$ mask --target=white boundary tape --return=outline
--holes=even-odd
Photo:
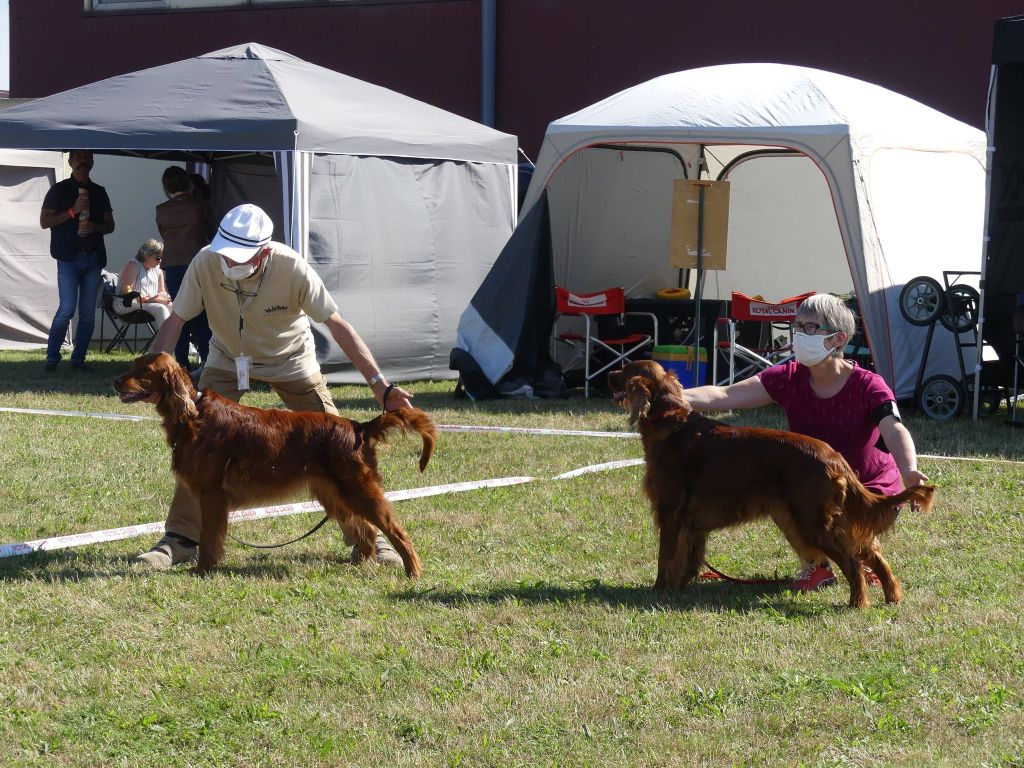
[[[163,521],[138,525],[4,545],[0,545],[0,559],[27,554],[37,551],[47,551],[136,537],[163,531]],[[534,482],[539,478],[517,476],[418,488],[385,493],[389,500],[396,501]],[[438,430],[446,432],[518,434],[623,438],[639,438],[638,433],[492,426],[453,425],[438,425]],[[298,503],[233,511],[229,517],[232,522],[270,518],[323,510],[315,501]],[[127,421],[146,421],[157,420],[151,417],[95,412],[62,411],[0,407],[0,412],[36,415],[82,417]],[[568,479],[591,473],[645,464],[643,458],[607,462],[583,467],[556,475],[552,480]],[[1021,466],[1024,462],[1012,460],[918,454],[921,459],[1013,464]]]
[[[0,546],[0,559],[13,556],[25,555],[38,551],[48,551],[131,538],[164,531],[164,522],[154,522],[120,528],[103,530],[52,538],[29,541]],[[519,476],[424,487],[386,493],[387,498],[392,501],[404,500],[472,490],[507,486],[532,482],[537,478]],[[297,503],[233,511],[228,518],[233,522],[278,517],[308,512],[323,512],[322,506],[314,502]]]

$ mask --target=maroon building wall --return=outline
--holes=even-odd
[[[983,127],[994,20],[1024,12],[1024,0],[862,0],[858,4],[814,0],[718,0],[712,4],[676,0],[497,0],[497,39],[496,128],[518,135],[526,152],[535,157],[547,123],[617,91],[665,73],[714,64],[749,61],[792,63],[835,71],[889,87],[975,126]],[[82,0],[10,0],[11,97],[40,97],[121,73],[170,62],[239,43],[259,42],[477,120],[480,115],[481,0],[451,0],[313,5],[234,10],[84,14]]]

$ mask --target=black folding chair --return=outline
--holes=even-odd
[[[101,306],[105,317],[110,320],[116,334],[104,350],[107,354],[122,345],[133,354],[144,354],[149,348],[156,333],[153,316],[145,310],[137,309],[120,315],[115,309],[115,302],[124,302],[123,307],[131,306],[131,301],[139,297],[138,291],[122,295],[116,295],[116,282],[104,278],[101,296]],[[150,333],[140,350],[139,325],[146,325]],[[134,329],[133,341],[129,342],[126,335],[130,329]]]

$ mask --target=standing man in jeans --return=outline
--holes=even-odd
[[[86,150],[72,150],[69,154],[69,163],[72,169],[71,177],[52,186],[45,196],[40,216],[40,227],[51,230],[50,254],[57,262],[57,274],[59,305],[49,331],[45,369],[54,372],[61,358],[61,349],[77,307],[78,317],[71,360],[72,369],[85,369],[85,358],[95,325],[95,312],[101,272],[107,262],[103,237],[115,230],[111,205],[105,189],[89,179],[93,164],[93,152]]]

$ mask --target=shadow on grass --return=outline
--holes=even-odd
[[[134,555],[114,556],[64,549],[53,551],[42,551],[0,560],[0,582],[37,581],[56,583],[127,577],[151,577],[165,574],[182,577],[195,576],[193,564],[183,564],[166,571],[157,571],[133,565],[131,561]],[[371,569],[371,565],[352,565],[347,547],[342,551],[326,550],[322,553],[313,552],[290,554],[254,554],[241,564],[221,564],[213,575],[276,581],[285,581],[296,577],[309,578],[309,569],[319,566],[327,570]],[[149,544],[140,544],[139,553],[147,548]],[[395,574],[401,573],[400,569],[394,569]]]
[[[838,603],[832,606],[795,600],[786,583],[749,585],[702,581],[695,582],[682,591],[656,592],[645,586],[608,584],[598,579],[576,586],[563,586],[545,582],[521,583],[493,588],[477,592],[431,588],[421,590],[414,587],[393,594],[396,599],[414,603],[427,603],[455,608],[466,605],[515,603],[526,604],[601,604],[644,611],[733,611],[742,612],[761,611],[779,614],[787,619],[818,615],[832,607],[845,609],[848,591],[834,590]]]

